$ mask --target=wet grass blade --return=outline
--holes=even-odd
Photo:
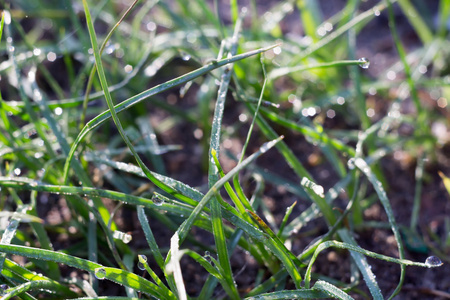
[[[8,245],[0,244],[0,252],[28,257],[38,259],[47,260],[60,263],[96,274],[102,279],[107,279],[120,284],[145,293],[156,296],[171,299],[169,295],[165,294],[163,290],[151,282],[139,276],[124,270],[114,268],[106,267],[96,263],[59,252],[54,251],[22,246]]]
[[[138,218],[143,230],[150,249],[152,252],[154,258],[161,270],[164,271],[164,259],[160,251],[153,234],[151,229],[143,206],[138,205],[137,208]]]
[[[233,64],[229,64],[222,69],[221,80],[216,101],[211,131],[209,168],[208,175],[208,184],[210,188],[214,186],[219,179],[219,170],[216,165],[216,161],[219,155],[222,126],[222,122],[227,94],[233,68]],[[222,215],[221,211],[222,207],[219,202],[220,194],[216,193],[212,198],[210,203],[212,228],[218,256],[218,261],[223,272],[222,274],[226,283],[225,289],[231,299],[240,299],[231,268],[227,242],[224,233]],[[236,22],[234,33],[231,39],[231,48],[228,55],[236,55],[238,46],[238,36],[241,30],[242,16]]]
[[[331,295],[323,291],[317,290],[319,289],[307,289],[283,291],[278,291],[276,292],[259,294],[258,296],[251,296],[244,299],[246,300],[251,300],[262,299],[267,300],[290,299],[325,299],[330,297]]]
[[[373,298],[373,299],[380,300],[384,299],[380,289],[373,273],[371,270],[371,266],[368,263],[366,258],[360,253],[354,252],[350,252],[351,255],[363,277],[370,292]],[[342,230],[338,230],[338,233],[344,243],[358,247],[356,242],[351,235],[349,231],[345,229],[340,229]]]
[[[259,150],[250,156],[241,163],[234,168],[222,178],[213,185],[194,209],[186,221],[182,224],[178,230],[179,231],[180,243],[182,243],[186,237],[188,232],[192,226],[194,221],[209,201],[226,182],[230,180],[233,176],[246,167],[258,157],[262,154],[266,152],[278,143],[284,137],[280,137],[272,141],[268,142],[261,146]]]
[[[385,191],[380,181],[375,177],[366,161],[361,158],[357,158],[355,161],[355,166],[361,170],[371,183],[375,190],[383,206],[386,213],[398,247],[400,259],[404,259],[405,256],[402,239],[390,204]],[[392,294],[391,298],[397,294],[400,290],[404,279],[405,268],[403,264],[401,266],[401,273],[399,283],[397,288]]]
[[[1,299],[7,300],[17,296],[28,291],[32,291],[36,290],[41,291],[45,291],[51,294],[56,293],[60,293],[66,295],[70,295],[74,296],[77,295],[67,287],[60,285],[58,282],[45,280],[35,280],[33,281],[27,282],[19,285],[13,288],[10,288],[4,291]]]
[[[199,69],[177,78],[156,86],[124,101],[114,107],[115,112],[118,113],[146,99],[151,96],[155,95],[173,87],[190,81],[211,71],[225,65],[257,54],[266,51],[275,47],[276,45],[252,51],[229,58],[223,59],[219,61],[215,61]],[[106,111],[88,122],[81,132],[79,134],[72,147],[65,164],[64,171],[64,178],[67,182],[68,174],[73,157],[78,146],[85,136],[95,128],[100,125],[111,117],[111,111]],[[168,189],[162,184],[156,180],[153,182],[167,192],[175,192],[170,189]],[[146,175],[152,177],[147,172]]]
[[[353,300],[353,298],[343,291],[337,287],[328,282],[322,280],[318,280],[315,284],[313,288],[313,290],[318,290],[323,292],[334,298],[345,300]]]

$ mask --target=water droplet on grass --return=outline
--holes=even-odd
[[[137,265],[140,270],[144,271],[146,270],[145,266],[147,263],[147,257],[144,255],[138,255],[138,265]]]
[[[138,258],[139,262],[144,263],[142,264],[147,263],[147,256],[145,255],[138,255]]]
[[[95,270],[95,274],[94,274],[97,279],[102,280],[106,277],[106,270],[104,268],[100,267],[101,268],[96,268]]]
[[[63,109],[61,107],[57,107],[56,109],[55,107],[54,113],[59,116],[60,115],[63,113]]]
[[[152,200],[155,205],[160,206],[164,203],[164,200],[160,197],[158,195],[154,194],[151,200]]]
[[[429,268],[434,267],[438,267],[444,264],[443,263],[438,257],[434,256],[430,256],[426,259],[425,263]]]
[[[187,53],[183,52],[182,51],[181,56],[182,60],[185,61],[189,61],[191,59],[191,55]]]
[[[137,265],[138,269],[142,270],[140,271],[145,271],[146,270],[144,264],[143,264],[140,262],[139,261]]]
[[[209,251],[205,251],[204,258],[210,263],[212,262],[210,253]]]
[[[368,69],[370,65],[370,61],[367,58],[363,57],[364,58],[360,58],[358,61],[360,62],[359,66],[364,69]]]
[[[348,160],[347,165],[350,170],[353,170],[355,167],[355,158],[352,158]]]

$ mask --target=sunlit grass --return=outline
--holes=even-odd
[[[447,10],[439,10],[436,27],[407,0],[380,3],[364,10],[353,0],[327,20],[319,4],[313,1],[277,3],[261,16],[256,2],[246,9],[232,0],[225,7],[215,1],[136,2],[81,0],[49,6],[45,1],[5,3],[0,28],[1,52],[6,59],[0,63],[1,88],[0,101],[0,188],[1,226],[0,259],[2,299],[34,299],[48,293],[57,298],[110,299],[130,298],[187,299],[267,299],[326,298],[351,299],[358,294],[375,299],[392,298],[401,292],[408,266],[432,268],[441,266],[449,250],[449,239],[419,229],[422,188],[428,182],[425,161],[434,159],[448,139],[430,129],[436,121],[445,124],[449,92]],[[389,160],[402,150],[415,160],[415,195],[407,209],[411,219],[398,221],[388,194],[390,183],[380,162]],[[383,73],[368,73],[377,62],[375,57],[359,57],[358,38],[370,21],[382,16],[389,20],[389,31],[399,58],[397,63]],[[378,226],[392,230],[399,257],[393,257],[361,246],[357,233]],[[324,249],[341,248],[342,262],[350,252],[350,283],[315,270]],[[392,292],[380,286],[367,257],[400,265],[400,276]],[[393,7],[403,11],[418,37],[417,48],[409,53],[399,35]],[[49,196],[65,200],[69,217],[58,224],[50,224],[41,210]],[[257,275],[250,286],[242,286],[238,277],[248,269],[234,266],[246,256],[252,257]],[[124,210],[136,213],[139,232],[127,232],[115,216]],[[281,200],[273,210],[265,199],[267,185],[295,200],[285,206]],[[366,219],[365,212],[378,201],[388,221],[376,224]],[[184,269],[186,257],[207,275],[199,283]],[[301,26],[305,36],[286,34],[286,20],[295,15],[298,19],[287,24]],[[426,253],[423,263],[406,258],[408,251]],[[162,227],[171,232],[170,244],[164,243],[159,236]],[[436,100],[433,106],[423,104],[421,92]],[[69,236],[67,247],[56,242],[59,236]],[[377,110],[373,100],[382,101],[385,112]],[[307,226],[323,223],[320,234]],[[440,174],[450,194],[448,174]],[[402,134],[401,125],[413,128],[411,134]],[[189,178],[199,186],[192,187],[179,178]],[[412,111],[405,113],[402,107],[412,101]],[[117,284],[115,297],[105,289]],[[440,0],[440,7],[449,8],[449,0]],[[317,175],[317,168],[330,175],[325,178]],[[420,247],[412,248],[410,240],[419,240]],[[80,271],[71,275],[66,268]],[[83,270],[90,278],[80,277]],[[139,236],[147,241],[137,243]],[[182,152],[183,162],[176,157]]]

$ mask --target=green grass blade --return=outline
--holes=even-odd
[[[318,280],[312,289],[314,290],[318,290],[323,292],[334,298],[345,300],[353,300],[353,298],[340,289],[333,285],[328,282],[322,280]]]
[[[412,260],[394,258],[373,252],[367,250],[357,246],[336,241],[328,241],[320,244],[316,249],[308,265],[305,275],[305,287],[308,288],[310,283],[311,277],[311,269],[319,253],[324,250],[330,247],[334,247],[342,249],[347,249],[373,258],[380,259],[385,261],[399,264],[403,266],[413,266],[429,268],[438,267],[442,265],[442,263],[434,265],[430,264],[411,261]]]
[[[97,66],[95,63],[90,73],[87,85],[84,99],[83,104],[83,111],[80,120],[80,129],[84,126],[87,107],[89,100],[89,96],[92,86]],[[99,51],[100,55],[101,56],[107,44],[111,37],[114,32],[126,17],[131,11],[137,3],[140,0],[135,0],[129,7],[118,21],[109,32],[102,44]]]
[[[249,164],[262,154],[266,152],[280,141],[284,137],[280,137],[276,139],[266,143],[256,152],[250,156],[241,163],[234,168],[227,174],[213,185],[209,191],[205,195],[195,208],[186,221],[182,224],[178,230],[181,244],[186,237],[188,232],[192,226],[194,221],[209,201],[225,183],[229,180],[236,174],[243,169]]]
[[[249,57],[276,47],[278,45],[272,45],[274,46],[267,47],[237,55],[233,57],[215,61],[207,65],[189,73],[169,81],[163,84],[158,85],[150,89],[128,99],[115,106],[114,109],[118,113],[152,96],[178,85],[185,83],[227,64]],[[95,128],[100,125],[111,117],[111,111],[106,111],[88,122],[81,132],[79,134],[72,147],[65,164],[64,171],[64,179],[67,180],[70,166],[77,147],[84,137]]]
[[[350,252],[351,255],[357,266],[359,270],[362,274],[368,288],[373,298],[373,299],[380,300],[384,299],[380,289],[373,273],[371,270],[371,266],[368,263],[366,258],[360,253]],[[338,230],[338,233],[344,243],[345,243],[357,246],[356,242],[351,235],[349,231],[345,229],[340,229],[342,230]]]
[[[320,9],[319,10],[319,5],[316,1],[312,0],[307,0],[303,1],[297,1],[297,6],[301,14],[301,18],[306,35],[310,36],[314,41],[317,40],[317,35],[316,31],[319,26],[323,20]]]
[[[366,161],[361,158],[357,158],[355,161],[355,166],[359,168],[365,175],[369,180],[373,186],[383,206],[386,213],[398,247],[400,259],[404,259],[405,255],[400,233],[389,201],[386,193],[381,183],[375,176],[372,172]],[[405,269],[404,265],[401,265],[401,273],[399,282],[398,286],[396,290],[391,297],[395,296],[395,295],[400,289],[404,279],[404,275]]]
[[[260,294],[256,296],[251,296],[244,299],[247,300],[255,300],[259,299],[264,300],[268,300],[291,299],[322,299],[331,297],[328,293],[318,290],[312,289],[302,289],[300,290],[286,291],[282,291],[274,292],[270,293]]]
[[[197,190],[181,182],[169,177],[158,174],[159,173],[152,172],[152,175],[167,186],[174,190],[179,192],[178,198],[183,201],[189,204],[194,206],[196,205],[195,201],[199,201],[203,198],[203,194]],[[100,163],[105,164],[119,170],[145,178],[146,176],[142,169],[134,165],[121,162],[116,162],[102,156],[96,157],[89,155],[84,156],[88,161],[92,160]]]
[[[403,11],[408,20],[415,30],[415,31],[419,37],[423,44],[429,44],[433,39],[433,34],[429,27],[423,19],[421,15],[412,4],[409,0],[398,0],[398,3]]]
[[[273,70],[268,74],[268,78],[272,80],[292,73],[310,70],[315,69],[321,69],[337,67],[348,66],[361,66],[361,60],[343,60],[341,61],[334,61],[326,63],[322,63],[310,65],[301,65],[290,67],[285,67],[277,68]]]
[[[143,230],[150,249],[152,253],[155,260],[163,272],[164,270],[164,259],[160,251],[153,234],[151,229],[143,206],[137,206],[137,208],[138,218]]]
[[[421,205],[422,193],[423,178],[425,161],[425,156],[423,153],[417,157],[417,165],[415,171],[415,178],[416,182],[415,189],[414,202],[412,212],[411,214],[410,229],[415,231],[418,223],[420,209]]]
[[[284,216],[281,224],[277,234],[277,237],[283,240],[282,238],[283,232],[287,223],[288,219],[290,216],[294,208],[297,203],[297,201],[295,201],[292,205],[287,208],[286,211],[285,216]]]
[[[222,71],[221,80],[218,92],[212,125],[211,133],[208,180],[208,184],[210,188],[216,184],[219,179],[219,170],[216,165],[216,161],[219,155],[223,115],[225,106],[225,102],[233,68],[233,63],[224,67]],[[216,195],[212,197],[210,205],[212,226],[215,243],[218,255],[218,261],[223,271],[222,275],[226,283],[225,289],[231,299],[240,299],[231,268],[229,254],[223,227],[223,223],[221,211],[221,206],[219,202],[220,194],[216,192]],[[233,36],[231,40],[231,48],[229,54],[236,55],[238,44],[238,36],[241,29],[242,18],[237,19]]]
[[[282,154],[286,161],[289,165],[300,178],[306,177],[307,178],[313,178],[302,164],[297,158],[287,144],[282,141],[277,146],[278,151]],[[313,193],[307,193],[320,208],[325,217],[326,221],[330,224],[335,224],[335,217],[332,211],[330,206],[324,202],[324,199]],[[277,136],[275,132],[265,120],[259,115],[256,121],[258,125],[263,133],[267,138],[271,139]],[[250,105],[246,104],[250,111],[254,113],[255,109]]]
[[[310,46],[305,50],[293,61],[292,60],[292,65],[296,65],[300,63],[302,59],[314,53],[318,50],[324,47],[329,44],[350,29],[357,25],[370,20],[375,17],[374,15],[374,11],[383,11],[386,7],[385,3],[380,3],[372,8],[358,15],[353,18],[348,22],[329,34],[325,37]]]
[[[10,244],[13,238],[20,223],[21,219],[22,218],[18,215],[23,215],[27,212],[29,207],[27,206],[21,206],[15,211],[19,214],[13,214],[12,218],[10,220],[8,225],[3,233],[2,237],[0,241],[1,244]],[[0,256],[0,272],[3,268],[3,265],[5,261],[6,257],[6,253],[1,253]]]
[[[89,297],[75,298],[72,300],[138,300],[141,298],[131,297],[127,297],[109,296],[104,296],[102,297]]]
[[[120,284],[148,294],[158,296],[163,298],[167,296],[158,286],[147,280],[130,272],[115,268],[105,267],[97,263],[96,263],[59,252],[23,246],[7,245],[0,244],[0,251],[9,254],[13,254],[38,259],[47,260],[63,264],[93,273],[97,273],[97,277],[104,277],[101,279],[107,279]]]
[[[31,281],[6,290],[4,294],[2,294],[2,300],[7,300],[19,295],[28,291],[33,290],[45,291],[51,294],[59,294],[66,295],[70,294],[75,295],[75,293],[71,292],[69,288],[61,285],[57,282],[44,280],[34,280],[36,281]]]
[[[200,264],[206,269],[208,273],[218,279],[218,280],[223,282],[222,286],[227,286],[227,283],[225,282],[223,277],[221,273],[214,267],[212,265],[205,257],[191,250],[186,249],[184,253],[187,255],[191,256],[194,260]]]
[[[450,1],[448,0],[440,0],[440,5],[438,11],[440,12],[439,17],[439,25],[437,34],[439,38],[444,39],[445,39],[446,32],[448,31],[447,25],[448,19],[450,15]]]
[[[302,278],[294,262],[294,259],[298,263],[296,258],[284,245],[268,226],[264,222],[259,216],[252,212],[248,211],[251,215],[258,223],[260,227],[262,227],[263,231],[267,233],[268,237],[265,243],[266,247],[268,247],[283,263],[287,271],[291,276],[297,288],[301,287]]]

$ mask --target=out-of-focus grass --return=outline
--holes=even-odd
[[[446,118],[449,97],[447,9],[440,9],[435,20],[408,1],[382,2],[363,11],[359,2],[351,0],[332,16],[315,1],[287,1],[276,3],[261,15],[256,1],[246,9],[237,2],[178,1],[160,2],[85,1],[17,1],[4,5],[1,26],[0,102],[1,222],[0,266],[3,300],[18,296],[31,300],[44,291],[61,298],[95,297],[107,294],[98,281],[106,279],[123,286],[117,296],[169,299],[207,298],[258,299],[325,298],[351,299],[365,283],[373,299],[392,298],[401,291],[407,266],[438,267],[446,256],[450,241],[425,228],[419,231],[422,188],[430,174],[426,174],[425,161],[434,159],[448,141]],[[402,152],[416,160],[415,195],[411,201],[409,226],[398,224],[387,191],[391,186],[380,163]],[[367,74],[377,59],[359,57],[359,39],[369,23],[376,18],[387,18],[399,62],[381,73]],[[312,269],[321,251],[332,246],[351,252],[351,282],[341,282]],[[358,230],[375,226],[391,228],[400,257],[391,257],[360,247],[354,236]],[[367,256],[401,265],[397,288],[390,292],[381,289],[368,262]],[[46,224],[46,216],[37,214],[50,193],[65,199],[71,218],[57,225]],[[234,264],[239,247],[256,260],[258,273],[252,286],[241,286]],[[138,234],[124,231],[114,219],[117,210],[137,210],[139,224],[149,247],[129,242]],[[265,183],[293,194],[296,203],[278,204],[276,217],[262,199]],[[397,17],[404,12],[418,38],[415,51],[407,51],[398,33]],[[303,229],[316,220],[323,221],[326,232],[318,236],[303,250],[293,246]],[[173,171],[177,152],[188,151],[182,163],[207,175],[207,183],[193,177],[200,186],[194,188],[178,179],[193,171],[180,166]],[[187,255],[210,276],[199,283],[187,275],[180,260]],[[365,211],[380,200],[388,222],[375,224],[365,219]],[[160,223],[174,234],[169,245],[163,245],[154,229]],[[431,256],[423,263],[405,259],[405,251],[423,251]],[[89,272],[90,278],[70,278],[62,264]],[[305,163],[299,142],[315,150],[315,162]],[[68,249],[54,243],[58,235],[70,236]],[[300,26],[305,35],[290,34],[285,26]],[[195,233],[196,226],[209,234],[213,243]],[[28,258],[23,267],[12,260],[19,255]],[[261,167],[256,158],[263,157],[272,164]],[[104,198],[116,201],[116,208],[105,205]],[[449,8],[449,0],[440,0],[440,8]],[[320,169],[329,175],[320,177],[311,169]],[[195,286],[196,295],[191,295],[186,283]],[[179,140],[171,138],[171,132],[182,132]],[[374,104],[383,100],[384,113]],[[402,127],[415,128],[408,134],[402,133]],[[240,148],[240,156],[232,153],[229,148]],[[290,175],[280,175],[279,169],[292,171]],[[426,105],[424,95],[432,99],[433,105]],[[171,140],[173,144],[161,143],[161,138]],[[248,188],[252,181],[258,183],[255,189]],[[295,15],[296,21],[285,21]]]

